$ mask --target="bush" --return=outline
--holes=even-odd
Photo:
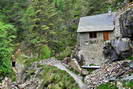
[[[57,58],[61,60],[62,60],[66,57],[71,55],[71,48],[70,47],[66,47],[66,49],[64,51],[60,52],[60,54]]]
[[[119,88],[114,85],[114,84],[107,82],[109,83],[102,84],[97,87],[97,89],[117,89]]]
[[[31,65],[29,65],[25,68],[24,73],[25,75],[23,79],[25,80],[23,81],[29,81],[34,79],[32,78],[39,79],[39,84],[37,89],[79,89],[79,87],[77,83],[75,81],[68,73],[53,66],[44,65],[40,64],[37,64],[36,67],[31,67]],[[39,68],[39,70],[41,71],[37,72]],[[26,88],[28,89],[28,87]]]
[[[0,77],[3,78],[1,77],[5,78],[3,77],[8,76],[11,74],[12,74],[11,65],[11,53],[13,49],[12,48],[13,45],[12,42],[15,37],[13,34],[14,34],[15,30],[12,25],[8,24],[6,24],[0,21]]]
[[[124,81],[123,83],[123,87],[124,85],[125,89],[133,89],[133,80],[129,81]]]
[[[74,82],[76,81],[64,71],[60,70],[55,67],[47,66],[42,67],[44,68],[44,71],[40,77],[42,80],[43,78],[43,81],[40,88],[38,89],[46,89],[44,88],[53,89],[79,89],[78,85]]]
[[[133,60],[133,56],[129,57],[126,59],[130,60]]]
[[[40,49],[40,53],[39,58],[41,59],[45,59],[50,58],[51,54],[51,52],[48,46],[46,45],[42,46]]]

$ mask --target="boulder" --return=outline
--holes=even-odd
[[[80,66],[75,58],[73,60],[72,58],[68,65],[72,68],[80,73],[81,73],[82,68],[81,70]]]
[[[133,60],[129,65],[132,70],[133,68]]]
[[[105,44],[103,49],[104,49],[103,53],[106,59],[112,59],[110,60],[115,61],[127,58],[131,56],[132,54],[132,52],[130,42],[131,42],[129,38],[118,38],[116,39],[115,39],[111,41],[107,41]]]

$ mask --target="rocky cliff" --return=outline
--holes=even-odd
[[[133,40],[133,8],[130,9],[126,11],[121,15],[120,16],[119,20],[120,22],[120,27],[121,31],[120,29],[122,36],[122,37],[127,38],[131,38],[129,39]]]
[[[111,61],[115,61],[124,59],[129,57],[132,56],[133,44],[133,29],[132,31],[133,27],[133,8],[129,8],[121,14],[116,17],[115,26],[116,24],[115,29],[115,33],[116,39],[109,41],[106,42],[104,47],[104,51],[103,52],[106,59],[110,59]]]

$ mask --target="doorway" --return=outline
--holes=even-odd
[[[104,41],[109,40],[109,32],[103,32],[103,37]]]

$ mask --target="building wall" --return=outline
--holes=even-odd
[[[91,38],[89,37],[89,33],[79,33],[79,37],[80,47],[83,48],[89,45],[94,43],[98,43],[102,41],[103,43],[104,41],[103,36],[103,32],[97,32],[97,38]],[[109,32],[109,40],[114,39],[114,32]]]
[[[80,50],[82,50],[86,65],[87,64],[94,64],[101,65],[102,64],[104,60],[103,53],[103,44],[104,46],[103,32],[97,32],[97,38],[92,38],[94,39],[90,38],[89,37],[89,33],[81,33],[79,34]],[[113,32],[109,32],[109,39],[113,39],[114,37],[114,33]]]
[[[120,22],[119,21],[120,15],[118,15],[117,17],[116,15],[115,22],[115,29],[114,33],[115,37],[121,37],[120,26]]]

